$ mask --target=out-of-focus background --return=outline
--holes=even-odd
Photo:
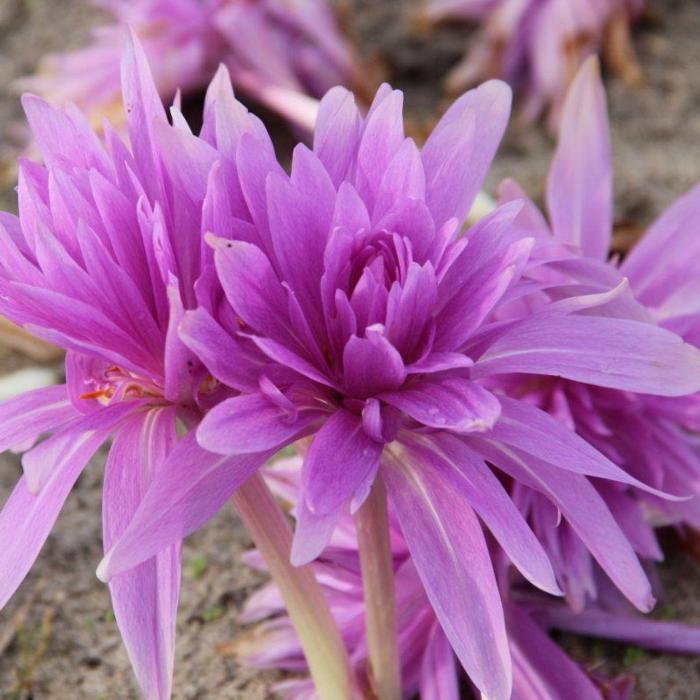
[[[99,458],[80,480],[35,567],[12,602],[0,614],[0,700],[128,700],[139,697],[111,610],[107,588],[93,575],[101,554],[100,494],[101,464]],[[647,85],[633,89],[612,78],[607,81],[616,166],[615,188],[618,243],[623,245],[700,178],[700,2],[696,0],[649,0],[645,19],[634,29],[634,43]],[[243,601],[262,578],[240,562],[239,554],[251,544],[231,511],[225,511],[185,544],[185,568],[179,617],[174,699],[260,700],[269,697],[268,686],[275,676],[240,668],[227,653],[227,644],[240,630],[234,621]],[[420,35],[410,17],[417,0],[344,0],[341,8],[364,56],[381,65],[389,81],[405,91],[407,117],[419,132],[444,105],[439,82],[447,70],[458,62],[471,36],[465,27],[446,27]],[[26,139],[18,97],[10,88],[12,81],[33,71],[42,54],[79,47],[102,17],[86,0],[0,0],[0,162],[12,161]],[[581,662],[612,675],[630,671],[638,680],[634,697],[643,700],[700,698],[700,660],[649,653],[620,645],[565,639],[564,643]],[[553,142],[541,126],[512,125],[486,184],[492,193],[502,176],[516,177],[536,200],[541,201]],[[666,594],[655,615],[700,625],[700,563],[669,533],[668,560],[660,569]],[[16,385],[28,385],[52,373],[60,380],[60,362],[43,348],[19,349],[15,338],[13,349],[0,342],[0,399]],[[5,500],[20,471],[19,459],[5,454],[0,457],[0,503]],[[16,197],[8,172],[0,189],[0,208],[16,211]],[[281,150],[289,147],[290,135],[278,119],[269,120]]]

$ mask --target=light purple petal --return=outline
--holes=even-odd
[[[446,377],[442,376],[433,379],[427,378],[415,383],[400,391],[379,394],[378,398],[397,408],[426,426],[459,432],[485,431],[492,427],[500,415],[500,405],[498,399],[489,391],[477,383],[462,377]]]
[[[197,430],[197,439],[204,449],[223,455],[250,454],[274,448],[280,448],[294,440],[318,418],[318,411],[306,411],[297,413],[274,403],[261,392],[227,399],[212,409],[205,417]]]
[[[509,119],[511,102],[511,90],[505,83],[498,81],[489,81],[466,93],[451,106],[435,128],[423,147],[422,156],[426,178],[427,202],[438,227],[448,220],[454,217],[463,222],[482,184],[500,142]]]
[[[511,691],[511,665],[500,597],[487,547],[479,524],[469,505],[439,473],[422,465],[419,470],[408,461],[392,459],[383,471],[391,501],[397,514],[402,531],[430,602],[451,645],[474,684],[492,700],[509,700]]]
[[[239,486],[243,483],[272,455],[273,451],[239,457],[226,457],[206,452],[197,444],[193,430],[177,444],[177,446],[154,476],[144,497],[125,531],[106,554],[97,570],[98,577],[105,581],[144,562],[171,545],[180,541],[203,525],[218,512]]]
[[[700,354],[696,348],[683,342],[677,335],[654,325],[629,320],[577,315],[559,317],[535,318],[519,323],[493,343],[477,361],[472,370],[472,376],[477,377],[507,373],[526,373],[558,376],[586,383],[613,388],[662,396],[678,396],[691,393],[700,389]]]
[[[28,392],[0,403],[0,452],[14,446],[23,444],[38,437],[44,432],[48,432],[75,417],[77,412],[70,402],[65,385],[38,389]]]
[[[307,506],[316,514],[322,515],[331,513],[353,498],[364,482],[375,474],[379,464],[383,446],[364,433],[361,417],[342,409],[338,409],[325,423],[314,439],[305,458],[302,470],[302,493]]]
[[[38,493],[51,478],[54,471],[64,471],[69,463],[77,462],[84,465],[107,439],[115,428],[130,414],[140,409],[141,401],[123,401],[100,409],[86,415],[80,414],[69,423],[60,431],[42,442],[23,455],[22,462],[28,485],[32,492]]]
[[[427,462],[440,472],[456,491],[462,495],[476,512],[513,563],[530,582],[541,589],[554,595],[561,595],[550,561],[542,546],[501,484],[481,456],[459,439],[446,433],[438,433],[433,436],[412,440],[409,453],[420,460],[420,464]]]
[[[341,507],[337,508],[326,514],[320,515],[313,512],[308,508],[303,498],[300,498],[296,518],[296,523],[290,557],[292,565],[301,566],[309,563],[319,557],[329,543],[338,522],[341,512]]]
[[[44,473],[42,486],[37,495],[30,491],[27,477],[22,477],[0,513],[0,609],[4,606],[27,574],[51,530],[70,491],[90,459],[107,436],[98,423],[93,430],[85,433],[76,428],[56,435],[54,439],[64,445],[72,446],[69,455],[63,450],[54,454],[49,450],[46,459],[53,457],[55,462],[47,462],[42,469]],[[111,415],[101,417],[110,428],[108,432],[115,426],[109,422]]]
[[[459,700],[460,696],[458,682],[457,671],[454,653],[443,631],[438,625],[434,625],[421,662],[420,679],[420,694],[421,700]]]
[[[500,400],[502,408],[500,419],[489,433],[488,438],[497,440],[504,444],[518,449],[560,469],[628,484],[663,498],[665,494],[638,480],[615,464],[578,435],[546,412],[529,403],[501,396]]]
[[[591,57],[580,69],[567,94],[559,136],[559,144],[548,176],[547,203],[554,235],[561,241],[575,246],[588,256],[605,259],[609,252],[612,228],[612,157],[605,95],[597,58]]]
[[[140,686],[145,697],[157,700],[170,700],[174,657],[175,627],[180,581],[180,542],[170,545],[151,559],[130,570],[115,576],[109,583],[115,617]],[[159,408],[134,417],[119,432],[113,444],[106,464],[103,495],[103,519],[104,547],[107,552],[123,533],[137,509],[153,477],[177,442],[175,408]]]
[[[471,438],[478,451],[488,460],[519,481],[547,495],[560,510],[571,526],[614,583],[636,607],[646,612],[654,606],[654,599],[649,581],[632,548],[597,491],[584,476],[553,467],[537,458],[493,441]]]

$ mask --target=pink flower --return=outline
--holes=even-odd
[[[0,404],[0,449],[31,445],[48,432],[51,436],[28,449],[22,459],[24,474],[0,514],[0,608],[25,578],[74,484],[95,452],[114,435],[106,466],[103,501],[104,545],[107,551],[120,538],[145,493],[177,443],[178,423],[194,428],[207,405],[217,398],[215,388],[203,366],[181,341],[176,330],[186,308],[196,306],[195,282],[202,274],[202,228],[207,225],[203,210],[208,172],[215,160],[214,151],[201,141],[197,149],[181,115],[174,109],[176,126],[170,126],[139,46],[131,46],[123,58],[123,86],[131,148],[107,125],[103,146],[77,108],[58,109],[29,94],[22,102],[45,165],[22,160],[18,186],[20,217],[1,213],[0,313],[66,350],[66,384],[32,392]],[[180,575],[180,541],[171,541],[134,568],[114,577],[109,583],[115,615],[137,677],[146,698],[169,698]],[[238,104],[240,123],[255,131],[258,123]],[[225,461],[209,454],[211,466]]]
[[[321,102],[313,150],[297,146],[289,176],[280,168],[264,131],[231,130],[226,97],[210,102],[203,138],[215,148],[220,161],[210,173],[205,203],[210,261],[197,288],[200,307],[186,313],[179,332],[188,346],[232,395],[208,411],[196,434],[202,448],[224,456],[267,456],[302,438],[314,436],[302,471],[302,498],[292,554],[295,565],[311,561],[323,550],[343,512],[359,510],[377,479],[384,481],[418,574],[454,651],[476,685],[494,699],[509,697],[512,673],[504,615],[479,517],[526,578],[548,592],[559,592],[549,559],[498,478],[503,475],[544,493],[565,517],[616,584],[643,611],[654,604],[650,586],[631,545],[587,475],[649,489],[532,403],[504,395],[497,378],[519,373],[561,377],[614,389],[678,396],[700,388],[700,352],[652,322],[605,309],[621,292],[620,288],[595,295],[572,287],[569,279],[546,285],[533,280],[532,238],[523,235],[520,202],[502,207],[461,236],[462,225],[509,119],[510,92],[501,82],[490,82],[457,100],[420,151],[403,133],[402,94],[383,86],[365,119],[348,92],[336,87]],[[188,439],[173,452],[163,473],[157,476],[128,528],[102,561],[99,574],[106,577],[127,570],[204,523],[251,473],[249,468],[211,469]],[[535,290],[542,303],[499,320]],[[185,153],[206,148],[190,137]]]
[[[521,581],[506,582],[513,579],[505,567],[499,576],[505,603],[505,614],[509,646],[513,662],[513,700],[531,700],[545,696],[550,700],[624,700],[632,695],[633,679],[627,677],[610,680],[581,668],[548,636],[547,630],[555,629],[618,641],[653,650],[692,655],[700,652],[700,629],[679,623],[644,619],[607,583],[602,601],[578,614],[555,598],[537,593]],[[391,540],[399,614],[399,643],[404,697],[408,699],[420,694],[421,700],[459,700],[459,669],[454,655],[423,590],[396,520],[392,519]],[[304,676],[305,666],[300,647],[274,583],[255,592],[244,606],[239,622],[256,625],[249,634],[245,632],[231,644],[232,651],[241,662],[255,667],[288,671],[293,677],[277,684],[274,689],[283,700],[316,700],[313,685]],[[363,595],[357,539],[352,519],[344,515],[328,547],[313,566],[323,586],[359,677],[368,686],[368,664]],[[266,470],[266,478],[275,492],[292,506],[292,512],[298,514],[295,504],[299,495],[301,459],[292,458],[275,463]],[[266,568],[256,551],[247,554],[247,562],[257,568]]]
[[[501,77],[525,95],[524,111],[526,118],[533,119],[545,110],[549,112],[550,125],[556,125],[569,84],[586,58],[605,49],[613,65],[630,83],[640,82],[641,75],[636,65],[627,34],[627,27],[642,11],[644,0],[427,0],[425,15],[434,22],[451,18],[472,20],[483,24],[479,38],[462,63],[453,70],[447,79],[448,89],[460,93],[465,87],[489,77]]]
[[[700,305],[697,292],[700,269],[697,263],[695,221],[700,212],[700,187],[696,187],[664,212],[621,264],[615,258],[609,260],[612,226],[612,166],[605,97],[594,58],[582,68],[570,91],[564,109],[558,148],[550,169],[547,194],[548,223],[531,202],[526,204],[528,232],[537,238],[534,257],[553,258],[560,274],[577,277],[578,288],[595,295],[612,285],[628,285],[631,293],[614,300],[618,311],[648,319],[682,336],[689,344],[700,346]],[[700,454],[694,433],[700,428],[700,393],[672,398],[592,386],[563,379],[536,379],[520,376],[508,387],[549,413],[638,479],[664,490],[693,497],[672,502],[639,490],[608,482],[597,482],[598,490],[640,556],[653,562],[662,558],[653,527],[665,524],[682,524],[700,528]],[[565,522],[564,527],[552,528],[558,516],[544,496],[516,485],[515,497],[551,556],[560,582],[573,606],[578,609],[597,596],[596,571],[585,543]],[[512,181],[501,185],[501,202],[524,197],[522,190]],[[534,266],[532,275],[541,275]]]
[[[74,52],[47,56],[37,76],[20,81],[23,88],[37,92],[53,103],[74,102],[98,128],[106,115],[116,127],[121,125],[119,64],[127,28],[131,27],[140,39],[153,69],[155,83],[161,97],[170,101],[178,90],[188,93],[204,89],[221,62],[228,67],[235,85],[255,99],[307,129],[312,130],[317,107],[315,100],[336,84],[351,84],[357,79],[354,54],[338,28],[331,6],[326,0],[193,0],[94,0],[113,16],[113,22],[96,30],[91,44]]]

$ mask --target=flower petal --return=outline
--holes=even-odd
[[[598,58],[590,57],[581,68],[569,90],[564,108],[557,150],[548,175],[547,201],[553,232],[561,241],[578,247],[584,255],[605,259],[609,253],[612,229],[612,158],[605,93],[600,77]]]
[[[511,90],[504,82],[492,80],[466,93],[451,106],[435,128],[422,149],[422,157],[426,177],[427,203],[432,212],[437,227],[455,216],[460,222],[464,221],[479,190],[503,135],[510,116]]]
[[[171,692],[174,657],[175,625],[181,572],[180,545],[179,541],[170,545],[148,561],[111,579],[109,586],[116,620],[141,689],[145,697],[157,700],[169,700]],[[159,408],[134,417],[118,433],[110,450],[106,465],[103,494],[103,515],[104,547],[107,552],[125,530],[138,507],[152,477],[160,468],[177,441],[175,408]]]
[[[451,645],[474,684],[491,700],[509,700],[511,692],[511,666],[501,601],[489,553],[479,524],[472,510],[438,471],[422,464],[419,470],[409,462],[399,462],[391,458],[383,472],[389,494],[412,557],[432,606]]]
[[[342,409],[338,409],[325,423],[314,439],[305,458],[302,470],[302,492],[305,501],[310,510],[319,515],[329,514],[335,511],[342,505],[353,498],[362,485],[376,473],[383,448],[382,444],[375,441],[364,433],[361,417]]]
[[[477,383],[462,377],[446,377],[442,376],[432,379],[428,378],[411,385],[405,389],[394,392],[379,394],[378,398],[400,410],[426,426],[461,432],[484,431],[492,427],[500,415],[500,405],[498,399],[489,391]]]
[[[195,431],[190,431],[178,444],[154,476],[129,525],[105,555],[97,570],[98,577],[105,581],[148,560],[174,543],[179,542],[200,527],[216,514],[237,488],[249,478],[275,451],[271,451],[240,457],[225,457],[204,451],[196,442]]]
[[[301,435],[318,417],[318,411],[304,411],[296,415],[274,403],[261,393],[232,397],[214,407],[205,417],[197,430],[197,439],[204,449],[220,454],[251,454],[274,448],[281,448]]]
[[[630,320],[578,315],[557,317],[535,318],[516,324],[492,344],[476,362],[472,370],[472,377],[482,377],[495,374],[524,373],[559,376],[576,381],[613,388],[662,396],[678,396],[691,393],[700,389],[700,352],[673,333],[654,325]]]

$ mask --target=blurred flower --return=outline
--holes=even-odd
[[[480,34],[464,60],[448,75],[447,86],[452,92],[459,93],[465,88],[488,77],[501,77],[526,95],[524,115],[533,120],[543,111],[549,111],[550,125],[556,126],[568,86],[585,59],[592,54],[603,51],[613,68],[630,84],[641,82],[641,74],[634,57],[628,34],[629,23],[640,15],[645,0],[428,0],[425,15],[429,20],[464,19],[484,24]]]
[[[308,96],[319,97],[336,84],[352,85],[357,77],[353,52],[340,32],[328,0],[140,0],[93,0],[113,16],[113,22],[96,30],[91,43],[86,47],[69,53],[47,56],[36,76],[19,81],[21,88],[37,92],[53,103],[74,102],[98,129],[106,115],[116,127],[122,124],[120,96],[119,63],[127,28],[131,27],[139,37],[153,69],[155,84],[162,99],[171,100],[178,89],[188,93],[205,88],[221,62],[228,67],[235,84],[255,99],[308,129],[313,127],[316,105]]]
[[[613,388],[676,396],[700,388],[700,352],[650,322],[590,311],[620,296],[620,287],[598,295],[570,295],[569,282],[546,290],[554,300],[501,323],[497,311],[533,291],[533,280],[522,278],[533,242],[515,222],[523,208],[516,202],[500,208],[460,237],[461,227],[497,147],[508,118],[510,94],[504,83],[490,82],[460,98],[445,115],[421,151],[403,134],[402,95],[384,85],[365,119],[361,117],[351,94],[338,87],[321,102],[313,152],[301,144],[295,150],[290,177],[280,168],[264,135],[244,133],[233,150],[223,121],[204,131],[222,152],[235,154],[211,172],[206,200],[208,241],[225,298],[209,269],[197,289],[201,307],[186,314],[179,328],[183,339],[221,383],[240,393],[210,409],[196,434],[202,448],[225,455],[268,454],[314,434],[303,468],[303,493],[292,556],[296,565],[313,560],[324,549],[343,511],[359,509],[378,475],[384,480],[416,568],[448,639],[475,684],[493,699],[508,697],[511,682],[510,661],[502,607],[478,515],[524,576],[545,591],[559,592],[550,562],[487,461],[512,478],[547,494],[621,590],[642,610],[654,604],[649,582],[623,532],[585,475],[644,486],[536,406],[490,391],[492,378],[522,372],[559,376]],[[101,576],[115,575],[139,563],[209,519],[223,503],[220,496],[251,472],[195,469],[185,444],[154,479],[131,524],[100,565]]]
[[[594,670],[585,671],[564,652],[547,634],[548,629],[556,629],[633,644],[648,649],[693,655],[700,652],[700,629],[680,623],[644,619],[609,584],[599,605],[577,614],[555,598],[537,593],[521,582],[509,589],[507,571],[501,581],[509,646],[513,662],[513,700],[530,700],[534,697],[546,697],[550,700],[624,700],[632,696],[633,680],[628,676],[609,680]],[[395,519],[392,523],[391,537],[399,615],[399,640],[404,697],[408,699],[419,693],[422,700],[456,700],[460,698],[458,665],[422,587]],[[253,594],[245,605],[238,622],[256,625],[221,650],[254,667],[289,671],[293,675],[274,686],[278,695],[286,700],[316,700],[313,685],[301,675],[305,670],[303,655],[274,584],[269,584]],[[364,606],[357,539],[352,519],[344,515],[328,547],[313,566],[328,599],[359,677],[367,685],[367,649],[364,624]],[[294,514],[300,485],[300,460],[292,458],[274,464],[265,470],[266,478],[274,491],[291,505]],[[246,556],[249,565],[265,569],[260,556],[254,550]]]
[[[0,261],[0,312],[43,338],[66,349],[66,385],[37,389],[0,404],[0,449],[22,448],[24,474],[0,514],[0,608],[22,582],[48,535],[70,491],[93,454],[114,435],[106,466],[103,497],[103,531],[106,550],[120,537],[153,478],[164,466],[177,441],[178,422],[193,428],[207,403],[216,399],[215,384],[196,357],[183,345],[176,331],[185,309],[196,306],[194,283],[201,275],[202,211],[208,172],[215,159],[214,149],[191,135],[176,109],[173,113],[176,125],[170,127],[139,47],[130,47],[123,60],[123,85],[131,150],[108,125],[103,146],[77,108],[54,108],[35,96],[25,96],[22,103],[45,164],[21,161],[18,187],[20,215],[0,214],[3,255]],[[139,566],[110,580],[115,615],[143,692],[147,698],[169,698],[180,574],[180,542],[171,541]],[[257,123],[239,104],[230,128],[259,130]],[[36,440],[47,432],[53,435],[34,446]],[[209,454],[211,466],[223,460]]]
[[[627,278],[634,299],[625,299],[625,312],[652,320],[683,337],[688,343],[700,347],[700,297],[697,292],[700,278],[695,222],[700,212],[700,186],[693,189],[664,213],[622,262],[610,258],[613,206],[611,151],[604,94],[595,59],[587,61],[573,84],[564,108],[557,152],[551,165],[547,193],[549,224],[529,200],[526,204],[527,218],[520,221],[536,239],[533,257],[555,257],[559,273],[572,279],[578,274],[577,291],[597,294]],[[655,525],[684,524],[700,528],[700,453],[697,432],[700,428],[700,394],[671,398],[593,387],[563,379],[548,379],[520,376],[508,385],[508,390],[542,408],[641,481],[666,491],[694,497],[678,501],[659,499],[649,493],[609,482],[597,482],[596,487],[639,555],[650,561],[663,558],[654,534]],[[597,597],[596,572],[586,545],[569,526],[554,528],[559,516],[545,497],[517,484],[513,495],[549,553],[560,581],[573,607],[582,610],[587,600]],[[501,185],[501,203],[525,197],[523,191],[511,180]]]

